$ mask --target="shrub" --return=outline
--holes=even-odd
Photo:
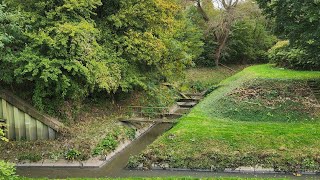
[[[93,151],[93,155],[100,155],[105,150],[109,151],[114,150],[115,150],[118,145],[118,142],[115,136],[110,134],[106,136],[98,145]]]
[[[69,149],[65,154],[65,159],[69,160],[73,160],[78,159],[81,154],[78,150],[74,149]]]
[[[4,161],[0,160],[0,180],[6,180],[15,179],[16,175],[15,177],[15,167],[14,167],[15,165],[11,163],[8,163]]]
[[[320,2],[319,0],[314,0],[308,1],[302,0],[288,1],[276,0],[278,1],[270,0],[257,0],[259,5],[269,17],[273,19],[275,27],[275,31],[280,37],[285,38],[290,40],[290,44],[288,48],[281,51],[275,58],[279,65],[284,66],[291,68],[299,69],[320,70],[320,30],[319,32],[320,24],[320,18],[319,14]]]
[[[133,128],[126,128],[125,131],[126,136],[131,140],[135,139],[136,135],[136,130]]]
[[[307,51],[305,49],[297,47],[291,47],[288,41],[279,41],[276,45],[271,48],[268,53],[268,57],[271,63],[274,63],[278,65],[278,66],[285,67],[293,69],[317,69],[317,67],[320,67],[320,62],[318,62],[310,60],[311,61],[306,61],[306,59],[311,58]]]

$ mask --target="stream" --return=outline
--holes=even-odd
[[[172,127],[172,124],[162,123],[154,126],[142,136],[134,141],[126,148],[122,151],[114,156],[106,165],[101,168],[61,168],[29,167],[17,167],[17,174],[20,176],[35,178],[45,177],[50,178],[92,178],[115,177],[179,177],[216,177],[261,177],[265,178],[272,177],[298,179],[314,178],[317,176],[311,175],[305,175],[301,177],[295,177],[291,175],[281,174],[269,174],[237,173],[217,173],[213,172],[191,171],[181,171],[159,170],[150,170],[146,171],[138,170],[131,170],[125,169],[129,158],[132,155],[137,155],[142,151],[150,144],[159,136]]]

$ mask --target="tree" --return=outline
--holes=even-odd
[[[58,1],[54,0],[32,0],[22,3],[18,0],[6,0],[7,8],[3,9],[3,21],[7,21],[8,14],[20,14],[21,18],[10,19],[10,23],[0,25],[0,34],[9,34],[10,41],[0,39],[0,41],[6,43],[3,47],[8,50],[1,54],[0,67],[9,67],[0,78],[1,82],[16,84],[20,83],[33,91],[32,96],[33,103],[39,109],[48,109],[47,105],[53,105],[53,111],[65,101],[81,101],[93,92],[112,94],[122,91],[129,91],[136,87],[145,89],[150,82],[157,83],[164,80],[169,80],[182,74],[185,67],[192,65],[192,60],[201,54],[202,49],[201,32],[185,15],[182,8],[173,0],[81,0],[77,1],[71,0]],[[19,28],[13,33],[8,27],[16,23]],[[10,45],[18,42],[23,42],[18,46]],[[0,11],[0,23],[2,17]],[[9,48],[14,47],[14,51]]]
[[[223,50],[225,49],[227,41],[230,35],[231,28],[233,24],[236,19],[235,9],[239,2],[239,0],[217,0],[219,4],[220,3],[221,3],[224,10],[221,14],[221,19],[220,17],[219,21],[213,23],[211,27],[212,28],[214,29],[214,33],[216,41],[218,42],[218,46],[215,50],[214,56],[215,58],[215,62],[216,66],[219,66],[220,62],[221,55]]]
[[[232,25],[229,40],[227,44],[227,49],[225,54],[222,59],[222,61],[230,63],[235,63],[239,62],[248,63],[268,63],[267,52],[273,45],[277,39],[272,33],[272,25],[269,20],[262,15],[262,11],[254,1],[248,0],[247,1],[238,5],[237,10],[238,13],[241,14],[241,18]]]
[[[213,50],[215,65],[219,66],[222,53],[226,46],[230,33],[231,28],[233,24],[237,18],[235,11],[236,8],[239,2],[239,0],[217,0],[213,1],[199,0],[191,0],[195,3],[199,13],[201,14],[203,19],[208,23],[207,31],[209,32],[213,32],[214,38],[217,45]],[[211,16],[208,16],[208,12],[214,12],[216,8],[220,9],[220,11],[219,15],[215,17]],[[216,7],[212,4],[214,1],[216,5],[220,6],[221,7]]]
[[[14,77],[14,65],[13,60],[15,56],[19,53],[24,46],[23,43],[24,38],[22,32],[22,26],[20,22],[21,18],[22,18],[20,13],[15,11],[11,12],[8,12],[8,8],[4,3],[0,3],[0,70],[1,74],[0,77],[0,81],[3,81],[7,83],[11,83],[13,81]]]
[[[298,57],[291,61],[289,59],[285,64],[290,67],[301,69],[320,69],[320,30],[319,32],[320,24],[320,15],[319,17],[320,1],[318,0],[312,0],[304,1],[306,0],[285,1],[263,0],[257,0],[260,6],[269,17],[274,19],[275,23],[275,30],[279,37],[283,39],[287,39],[290,41],[289,46],[287,50],[288,53],[296,51],[301,52],[300,54],[304,54],[304,56]],[[291,58],[290,57],[289,53],[287,57]]]

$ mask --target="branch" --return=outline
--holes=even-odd
[[[227,9],[228,6],[225,0],[221,0],[221,2],[224,8]]]
[[[200,14],[201,14],[203,18],[207,23],[209,21],[209,17],[208,16],[204,10],[201,5],[201,1],[199,0],[197,0],[197,7]]]
[[[237,5],[239,1],[240,0],[235,0],[235,1],[232,5],[233,7],[237,6]]]

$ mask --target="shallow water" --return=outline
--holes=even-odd
[[[129,170],[125,169],[129,158],[132,155],[137,155],[142,151],[150,144],[160,135],[172,127],[172,124],[167,124],[164,123],[156,125],[138,139],[132,142],[132,144],[116,155],[111,161],[101,168],[64,168],[20,167],[17,168],[17,174],[21,176],[37,178],[35,177],[62,178],[71,178],[88,177],[92,178],[113,177],[175,177],[179,176],[186,177],[242,177],[277,177],[281,178],[286,177],[292,179],[320,179],[320,176],[309,176],[295,177],[291,175],[279,174],[258,174],[248,173],[250,174],[242,173],[218,173],[210,172],[188,171],[180,171],[158,170],[143,171],[137,170]]]

